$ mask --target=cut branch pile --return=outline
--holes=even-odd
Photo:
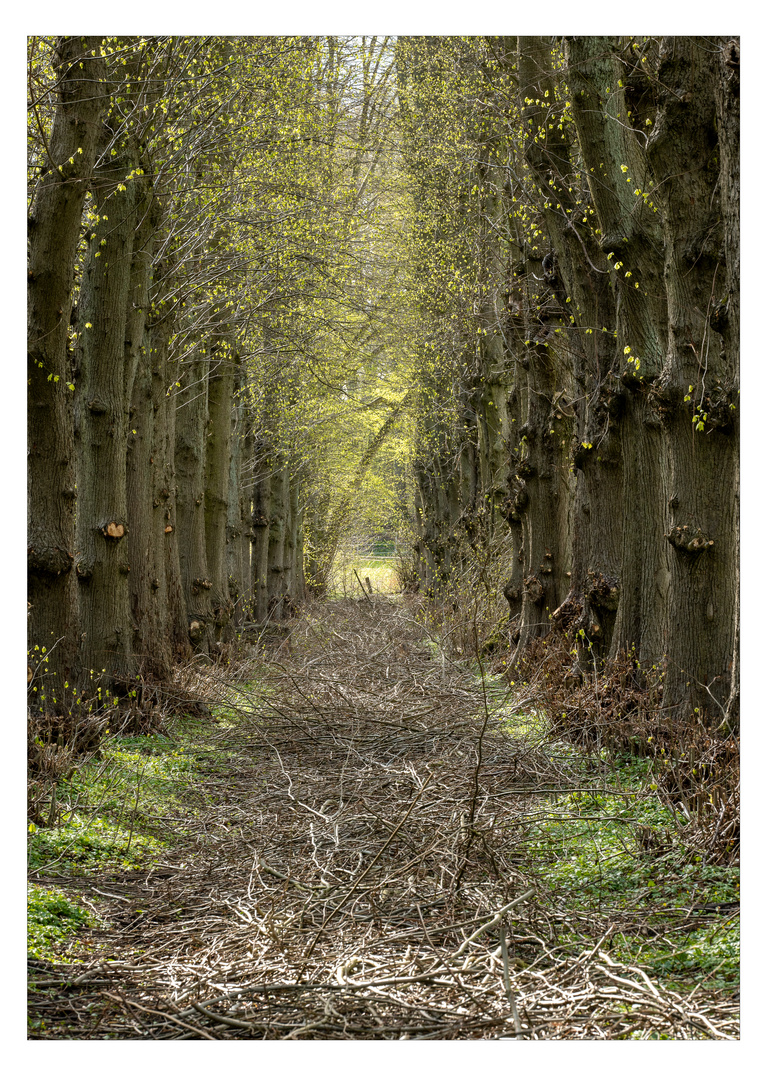
[[[616,1038],[737,1039],[739,1005],[706,989],[684,995],[656,984],[645,971],[613,961],[606,950],[615,930],[606,911],[583,916],[563,909],[521,853],[526,833],[558,793],[592,784],[583,758],[547,741],[532,724],[507,726],[507,717],[523,708],[515,696],[509,709],[473,671],[439,656],[407,608],[376,597],[373,602],[329,604],[301,619],[250,689],[203,675],[221,706],[212,739],[236,761],[225,774],[211,764],[209,778],[189,796],[197,813],[194,843],[148,873],[55,882],[88,896],[107,925],[79,944],[81,960],[68,964],[33,964],[31,1015],[45,1021],[40,1038],[75,1039],[611,1039]],[[585,933],[588,949],[560,943],[559,934],[572,922]]]

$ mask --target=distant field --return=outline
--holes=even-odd
[[[399,591],[399,582],[397,573],[398,557],[393,555],[387,556],[372,555],[368,556],[346,555],[337,555],[333,571],[329,581],[329,593],[338,596],[358,596],[362,595],[355,571],[365,587],[368,576],[373,592],[392,593]]]

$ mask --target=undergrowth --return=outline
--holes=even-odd
[[[592,788],[560,795],[532,828],[524,851],[527,859],[557,903],[578,916],[597,916],[611,923],[609,955],[626,963],[635,963],[669,983],[704,981],[706,986],[737,987],[739,979],[739,868],[712,864],[694,852],[682,836],[679,818],[654,790],[648,761],[619,756],[610,760],[604,779],[607,793]],[[561,935],[565,943],[584,945],[579,933]],[[623,793],[610,793],[620,787]]]
[[[83,927],[93,925],[93,917],[60,890],[52,888],[46,888],[30,884],[27,889],[27,947],[28,955],[37,959],[54,960],[56,955],[67,940]]]
[[[732,732],[712,728],[701,714],[680,720],[661,709],[663,671],[657,664],[645,672],[633,655],[622,655],[603,670],[601,663],[580,664],[577,647],[571,648],[567,635],[557,630],[532,642],[519,662],[509,669],[501,659],[494,660],[494,667],[511,671],[511,677],[524,687],[547,718],[555,735],[593,754],[607,753],[645,761],[653,791],[675,810],[684,841],[707,862],[733,866],[739,864],[740,814],[740,739]]]
[[[582,682],[575,691],[546,677],[553,669],[546,646],[542,683],[529,672],[512,684],[468,658],[466,631],[458,644],[453,621],[446,633],[431,619],[428,646],[437,661],[449,647],[452,661],[469,667],[475,677],[483,678],[489,710],[511,738],[546,746],[549,758],[567,758],[586,782],[543,799],[537,815],[523,824],[521,840],[515,837],[517,864],[533,877],[562,916],[556,930],[556,943],[573,951],[591,949],[591,926],[606,926],[607,951],[614,959],[635,964],[667,985],[703,985],[735,989],[739,979],[738,860],[702,849],[701,817],[672,795],[666,778],[681,760],[674,745],[661,754],[670,733],[652,725],[651,736],[636,728],[639,739],[625,738],[626,725],[596,726],[597,713],[589,711],[581,728]],[[229,773],[232,758],[212,736],[208,720],[175,718],[154,734],[102,734],[100,746],[56,779],[46,804],[38,807],[39,817],[29,825],[29,868],[35,878],[29,892],[29,954],[48,959],[64,951],[67,941],[90,922],[71,881],[52,886],[57,877],[79,879],[152,867],[169,847],[193,836],[206,802],[203,780]],[[216,706],[214,719],[222,726],[235,724],[237,711],[233,698],[229,708]],[[702,779],[702,756],[693,759]]]
[[[448,633],[431,634],[450,645],[451,658],[469,667],[483,681],[492,716],[502,721],[508,735],[544,743],[550,757],[566,756],[585,765],[591,777],[585,787],[551,797],[517,848],[518,864],[538,878],[553,903],[571,916],[558,935],[558,943],[574,950],[591,948],[590,925],[608,923],[607,949],[611,958],[636,965],[669,986],[703,986],[733,991],[739,985],[739,775],[738,740],[712,734],[699,722],[671,726],[655,708],[659,693],[659,672],[638,681],[632,677],[633,659],[623,657],[604,680],[594,672],[569,679],[570,657],[564,643],[551,636],[535,643],[523,665],[506,676],[507,658],[493,651],[502,634],[500,626],[491,630],[479,611],[473,617],[472,635],[488,645],[489,668],[469,647],[468,620],[462,616],[460,638],[453,632],[457,615],[449,614]]]
[[[211,775],[225,771],[228,756],[209,739],[209,725],[188,716],[167,721],[165,734],[113,735],[105,730],[97,751],[84,757],[54,783],[42,818],[55,824],[41,826],[30,820],[28,827],[28,867],[33,879],[43,877],[47,883],[61,877],[62,888],[45,888],[37,884],[30,885],[28,912],[28,951],[31,956],[49,958],[64,947],[66,940],[84,925],[89,925],[87,914],[78,905],[68,879],[92,879],[102,874],[117,875],[126,871],[150,869],[168,848],[193,835],[195,822],[207,798],[199,784]]]

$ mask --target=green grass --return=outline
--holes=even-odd
[[[109,869],[140,867],[151,861],[166,843],[159,822],[163,815],[176,815],[182,803],[182,792],[199,780],[198,748],[187,750],[170,736],[134,736],[106,739],[101,745],[99,758],[90,761],[69,780],[58,784],[57,799],[60,815],[59,824],[53,828],[37,829],[30,824],[28,855],[29,869],[84,874]]]
[[[739,898],[739,868],[707,865],[700,856],[690,854],[680,836],[674,814],[652,791],[648,762],[618,758],[605,782],[608,789],[620,786],[631,794],[598,794],[594,789],[561,795],[549,808],[542,821],[534,823],[525,854],[537,875],[566,910],[604,914],[616,927],[640,924],[638,931],[614,934],[610,954],[625,962],[635,962],[657,977],[682,983],[703,981],[705,986],[737,987],[739,979],[739,915],[712,915],[690,932],[671,929],[686,920],[680,909],[736,902]]]
[[[67,781],[60,781],[57,788],[58,824],[51,829],[28,825],[28,866],[31,873],[85,877],[151,867],[163,851],[193,832],[194,819],[208,798],[200,786],[205,777],[228,767],[230,755],[218,750],[208,737],[209,725],[186,717],[172,721],[168,735],[108,737],[102,742],[98,758],[91,759]],[[28,911],[28,948],[30,955],[50,958],[88,919],[73,899],[59,891],[30,884]]]
[[[598,791],[595,779],[583,790],[564,793],[547,802],[520,849],[526,868],[539,878],[562,909],[570,913],[605,915],[616,929],[606,950],[623,963],[634,963],[669,985],[697,985],[733,990],[739,985],[739,913],[712,912],[698,918],[696,928],[680,932],[671,928],[687,921],[683,911],[739,901],[740,877],[739,868],[711,865],[685,846],[674,811],[659,797],[650,760],[602,752],[601,761],[607,766]],[[487,674],[484,683],[492,720],[498,720],[508,735],[545,743],[550,731],[543,713],[515,711],[505,679]],[[564,741],[545,745],[550,758],[583,762],[584,752]],[[574,950],[592,946],[585,934],[563,933],[559,940]]]
[[[607,950],[616,960],[637,964],[666,983],[736,989],[739,983],[739,913],[711,912],[699,918],[696,928],[678,933],[671,927],[686,921],[683,911],[739,901],[740,875],[738,867],[710,865],[684,844],[674,811],[659,797],[650,760],[602,752],[602,762],[608,766],[598,791],[594,780],[587,789],[561,794],[547,804],[522,847],[522,857],[565,911],[606,915],[615,927],[641,924],[637,932],[615,933]],[[506,734],[543,741],[548,735],[548,725],[542,713],[515,712],[501,676],[485,677],[485,686],[492,718],[502,721]],[[546,746],[550,757],[583,760],[583,752],[564,741]],[[560,940],[573,947],[590,947],[591,942],[575,935],[562,935]]]
[[[740,926],[738,914],[724,919],[715,920],[706,927],[681,935],[668,935],[671,944],[653,943],[621,935],[621,943],[615,942],[614,955],[625,962],[632,962],[671,985],[702,982],[703,987],[733,991],[739,988]]]
[[[354,572],[366,587],[366,576],[370,580],[373,593],[393,593],[399,590],[397,571],[399,560],[397,556],[356,556],[339,553],[336,559],[329,582],[329,594],[335,598],[346,596],[360,598],[363,594]]]

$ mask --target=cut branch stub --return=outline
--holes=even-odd
[[[521,514],[528,504],[529,500],[525,482],[517,475],[511,483],[509,493],[506,497],[501,507],[501,513],[508,520],[512,520],[517,521],[521,520]]]
[[[112,521],[101,527],[101,530],[104,536],[110,539],[119,540],[125,536],[127,530],[125,525],[123,524]]]
[[[69,572],[73,563],[73,555],[57,545],[40,550],[31,547],[27,548],[28,566],[30,573],[43,574],[54,576]]]
[[[616,578],[589,569],[587,575],[585,598],[590,605],[601,610],[616,611],[619,603],[620,593],[619,584]]]
[[[714,546],[714,541],[705,537],[701,529],[697,528],[693,529],[688,525],[682,526],[673,526],[669,533],[665,534],[669,542],[677,551],[690,555],[699,554]]]
[[[533,575],[524,579],[524,583],[527,596],[530,601],[535,604],[541,603],[545,594],[545,588],[541,581],[537,576]]]

